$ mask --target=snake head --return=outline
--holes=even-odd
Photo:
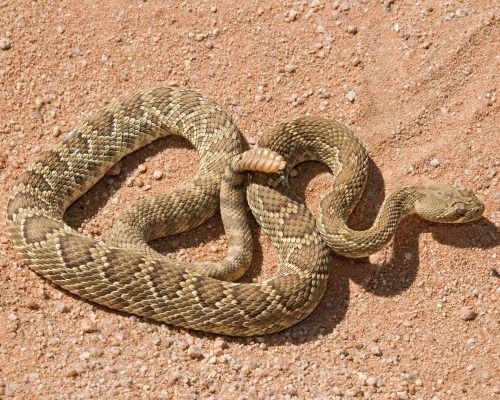
[[[463,223],[475,220],[481,217],[484,210],[484,203],[478,199],[474,192],[468,189],[459,189],[453,186],[436,184],[422,188],[421,193],[415,204],[415,212],[424,219],[434,222],[447,223]]]

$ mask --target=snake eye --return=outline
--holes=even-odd
[[[467,212],[467,206],[465,203],[461,202],[458,202],[453,204],[454,209],[456,214],[460,216],[461,217],[465,216]]]

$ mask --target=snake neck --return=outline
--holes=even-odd
[[[406,216],[414,213],[415,203],[420,197],[418,188],[414,187],[403,188],[393,193],[385,199],[371,228],[363,231],[356,231],[346,225],[353,208],[348,200],[349,194],[348,188],[336,187],[323,198],[320,205],[321,211],[318,220],[318,226],[323,238],[336,253],[348,257],[356,258],[365,257],[378,251],[390,241],[395,232],[400,220]]]

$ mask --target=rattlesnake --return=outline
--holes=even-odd
[[[33,270],[72,293],[108,307],[186,328],[236,336],[260,335],[279,331],[300,321],[314,310],[324,293],[332,260],[329,245],[337,252],[346,256],[359,257],[372,253],[389,241],[400,218],[410,213],[418,213],[429,220],[447,222],[466,222],[479,217],[485,207],[471,191],[445,186],[413,187],[400,190],[386,199],[372,228],[364,232],[351,231],[345,223],[364,189],[367,177],[368,156],[361,143],[348,128],[334,121],[316,117],[303,117],[277,125],[259,140],[259,147],[243,153],[241,134],[226,112],[213,101],[193,91],[173,88],[159,88],[144,91],[115,102],[83,122],[68,134],[68,138],[33,163],[16,181],[8,201],[7,221],[14,245],[29,261]],[[115,243],[109,244],[82,234],[68,226],[63,220],[64,211],[103,176],[109,168],[126,155],[158,138],[170,134],[181,135],[199,151],[200,163],[198,176],[178,191],[141,201],[116,220],[112,235]],[[150,240],[190,229],[202,223],[218,210],[220,189],[223,222],[230,247],[225,260],[219,263],[191,265],[159,255],[146,244]],[[318,222],[288,187],[288,171],[304,160],[318,160],[327,164],[335,175],[334,184],[322,201],[318,211]],[[246,196],[253,215],[276,249],[280,259],[279,270],[275,277],[258,283],[232,283],[245,272],[251,260],[251,238],[244,205],[246,175],[243,170],[262,171],[250,173]]]

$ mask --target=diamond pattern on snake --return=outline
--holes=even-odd
[[[347,257],[364,257],[377,251],[390,241],[401,218],[413,213],[433,222],[460,223],[475,220],[481,216],[485,206],[471,191],[444,185],[418,186],[400,189],[386,198],[372,227],[364,231],[354,231],[348,227],[349,216],[363,193],[368,176],[368,155],[360,140],[346,127],[333,120],[317,117],[303,117],[278,124],[262,136],[255,148],[245,151],[240,131],[227,113],[213,100],[191,90],[172,88],[157,88],[140,92],[112,103],[74,128],[64,141],[32,163],[14,184],[8,201],[7,222],[14,247],[26,258],[34,271],[63,288],[87,300],[118,310],[185,328],[234,336],[262,335],[280,331],[301,321],[315,309],[324,294],[330,269],[334,269],[332,251]],[[198,151],[200,163],[198,175],[178,190],[139,201],[116,218],[109,244],[84,235],[68,226],[63,219],[65,210],[96,183],[116,162],[139,148],[167,135],[178,135],[188,140]],[[149,241],[189,230],[201,224],[217,212],[220,208],[229,247],[225,259],[217,263],[189,263],[173,260],[157,253],[147,245]],[[288,173],[292,167],[309,159],[326,163],[334,175],[334,182],[321,201],[316,219],[288,186]],[[241,283],[236,281],[248,270],[252,257],[252,242],[245,202],[279,255],[279,269],[276,276],[258,283]]]

